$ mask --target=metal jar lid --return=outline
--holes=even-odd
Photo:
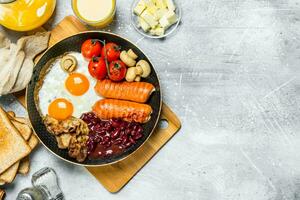
[[[44,200],[45,198],[45,196],[44,196],[42,191],[37,188],[33,187],[32,188],[28,188],[24,189],[18,194],[17,199],[18,200]]]

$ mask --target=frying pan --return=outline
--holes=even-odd
[[[86,166],[99,166],[111,164],[119,161],[125,158],[134,152],[143,145],[153,132],[158,122],[162,105],[162,98],[159,80],[151,62],[145,54],[134,44],[128,40],[118,35],[111,33],[99,31],[87,31],[69,37],[62,40],[47,50],[40,59],[36,65],[30,82],[27,87],[26,94],[26,101],[29,118],[33,129],[34,129],[42,144],[51,152],[60,158],[71,163]],[[143,137],[122,153],[118,155],[113,155],[110,157],[98,159],[91,159],[87,158],[84,162],[80,163],[73,158],[69,157],[68,150],[59,149],[55,137],[47,131],[39,111],[38,105],[36,101],[35,94],[38,89],[38,82],[42,77],[42,73],[49,67],[48,63],[53,59],[71,51],[80,52],[81,44],[88,39],[99,39],[104,40],[107,42],[113,42],[119,44],[122,48],[127,50],[131,48],[138,55],[138,59],[143,59],[149,62],[152,70],[151,75],[142,81],[145,81],[151,83],[155,86],[156,90],[152,94],[147,103],[151,106],[153,110],[150,121],[142,125],[144,129]],[[91,102],[91,108],[94,103],[96,102]]]

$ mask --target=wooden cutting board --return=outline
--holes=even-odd
[[[134,153],[125,159],[117,163],[111,165],[100,167],[87,167],[87,170],[109,191],[114,193],[119,191],[123,187],[159,150],[181,127],[181,123],[177,117],[166,104],[163,104],[161,118],[161,122],[162,120],[168,123],[167,127],[162,128],[158,127],[156,130],[142,147]],[[51,32],[51,37],[49,42],[49,46],[53,45],[59,41],[71,35],[75,34],[79,32],[86,31],[87,29],[82,23],[73,16],[66,16]],[[25,106],[24,92],[16,94],[21,103]]]

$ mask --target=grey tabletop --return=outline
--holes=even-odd
[[[30,175],[22,177],[18,176],[14,184],[8,187],[8,199],[13,199],[22,188],[30,186],[30,176],[35,171],[45,166],[54,167],[60,178],[60,184],[67,199],[153,199],[250,200],[283,200],[300,199],[300,122],[300,82],[299,78],[300,48],[300,5],[298,0],[198,0],[180,1],[183,12],[182,22],[174,35],[162,40],[147,39],[138,34],[130,24],[130,0],[118,0],[117,5],[117,15],[113,24],[106,29],[124,36],[137,43],[146,53],[154,63],[161,80],[164,100],[180,118],[182,122],[182,129],[117,195],[107,192],[84,168],[71,165],[58,159],[41,146],[32,156]],[[55,15],[46,25],[50,29],[64,17],[72,13],[70,1],[58,0]],[[8,108],[16,105],[14,97],[4,97],[0,101]],[[2,29],[14,40],[22,34]],[[17,109],[19,114],[26,114],[24,110]]]

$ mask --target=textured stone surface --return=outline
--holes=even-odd
[[[235,200],[292,200],[300,199],[300,109],[300,81],[299,77],[300,49],[300,5],[298,0],[180,0],[183,12],[182,22],[176,34],[162,40],[153,40],[144,38],[136,32],[130,24],[130,1],[118,0],[118,8],[116,20],[106,30],[120,34],[137,43],[153,61],[161,79],[165,102],[181,117],[183,126],[181,130],[132,180],[119,194],[109,194],[84,168],[74,166],[58,159],[41,146],[32,156],[31,173],[45,166],[52,166],[60,177],[60,183],[67,199],[168,199]],[[70,1],[58,0],[57,11],[46,27],[52,27],[65,16],[72,13]],[[14,184],[8,188],[8,199],[13,199],[20,189],[30,185],[30,178],[18,176]],[[13,39],[21,35],[5,30]],[[2,100],[8,106],[7,100]]]

